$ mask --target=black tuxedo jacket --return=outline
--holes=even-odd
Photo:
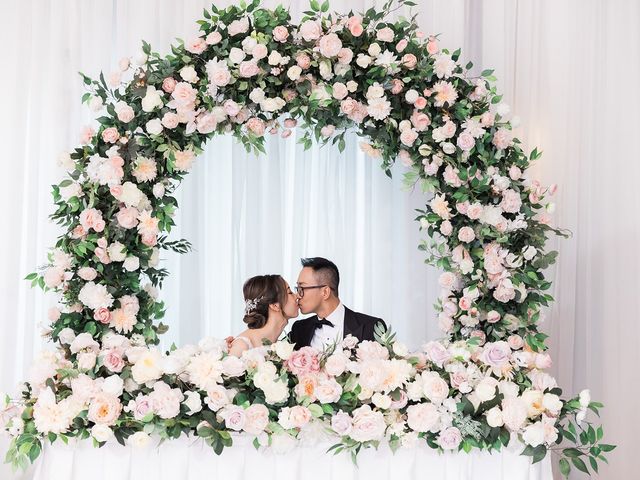
[[[374,341],[374,326],[380,322],[386,328],[386,324],[382,319],[355,312],[345,307],[344,322],[344,330],[343,335],[346,336],[350,334],[355,337],[360,341],[367,340]],[[317,319],[317,315],[294,322],[288,337],[289,342],[295,343],[295,351],[305,346],[309,346],[315,332],[313,325],[313,321]]]

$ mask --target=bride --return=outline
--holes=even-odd
[[[247,329],[234,338],[229,347],[229,354],[240,357],[245,350],[262,346],[264,338],[272,343],[276,342],[290,319],[299,316],[299,309],[296,296],[292,291],[286,281],[279,275],[262,275],[249,278],[242,287],[245,301],[245,312],[244,321],[247,325]]]

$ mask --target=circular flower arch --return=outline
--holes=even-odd
[[[540,155],[536,149],[526,155],[513,131],[490,69],[474,77],[459,61],[460,52],[441,49],[436,36],[423,36],[413,19],[388,20],[394,8],[414,4],[400,0],[360,15],[328,13],[330,4],[313,1],[298,26],[285,8],[262,9],[258,2],[204,11],[199,37],[171,46],[171,55],[159,56],[143,41],[143,55],[120,62],[120,70],[107,80],[82,77],[89,91],[82,99],[95,110],[107,110],[97,120],[99,127],[83,129],[80,146],[60,159],[69,176],[52,189],[57,210],[50,217],[66,229],[49,256],[49,265],[26,279],[60,296],[60,307],[50,310],[51,338],[59,348],[36,361],[19,400],[8,399],[3,415],[13,441],[6,459],[21,467],[41,454],[42,442],[92,437],[97,445],[112,439],[141,445],[153,434],[164,439],[191,433],[203,437],[218,453],[232,442],[230,432],[239,431],[256,436],[256,445],[275,444],[282,435],[294,437],[311,422],[322,422],[336,434],[336,450],[356,453],[385,439],[394,449],[420,440],[441,450],[499,449],[516,437],[526,444],[524,453],[539,461],[553,448],[561,453],[560,468],[566,475],[572,465],[586,472],[586,458],[594,470],[612,446],[601,443],[602,428],[583,423],[586,410],[602,407],[585,393],[564,401],[554,379],[544,371],[552,364],[538,326],[542,308],[552,301],[543,271],[557,255],[544,249],[547,233],[566,234],[550,225],[548,197],[555,191],[527,178],[524,172]],[[345,132],[355,130],[363,140],[360,147],[388,173],[397,159],[407,167],[405,182],[433,195],[416,219],[429,238],[420,245],[429,263],[441,268],[438,322],[446,337],[411,353],[390,333],[379,332],[378,341],[354,344],[350,338],[330,352],[294,351],[284,341],[235,359],[214,339],[162,353],[157,348],[165,306],[157,297],[157,289],[169,272],[157,266],[161,249],[188,252],[188,240],[168,241],[177,204],[172,195],[211,136],[231,133],[250,151],[263,154],[266,135],[290,136],[295,126],[302,126],[301,143],[308,149],[315,141],[345,149]],[[576,445],[560,448],[563,439]]]

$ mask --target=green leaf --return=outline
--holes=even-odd
[[[570,473],[571,467],[568,461],[564,458],[561,458],[559,464],[561,474],[565,477],[568,477],[569,473]]]
[[[572,458],[571,460],[574,466],[579,470],[585,473],[589,474],[588,468],[587,467],[585,463],[579,458]]]

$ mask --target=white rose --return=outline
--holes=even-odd
[[[161,96],[161,92],[157,90],[152,86],[148,86],[145,96],[142,100],[142,110],[148,113],[159,107],[162,107],[163,103]]]
[[[184,393],[187,397],[183,404],[188,408],[187,415],[192,415],[202,410],[202,403],[201,398],[199,393],[195,391],[188,391]]]
[[[112,375],[107,377],[102,384],[102,391],[106,393],[115,397],[121,396],[123,392],[124,383],[120,376],[116,375]]]
[[[68,345],[72,343],[76,337],[75,333],[72,329],[67,327],[60,331],[59,336],[58,335],[59,340],[62,345]]]
[[[347,85],[347,90],[352,93],[356,91],[358,87],[358,83],[352,80],[351,80],[347,82],[346,87]]]
[[[229,377],[238,377],[242,375],[245,371],[245,366],[243,362],[240,358],[233,356],[228,356],[223,359],[222,364],[223,374]]]
[[[362,54],[359,54],[356,60],[357,65],[361,67],[362,68],[366,68],[370,65],[371,61],[372,60],[370,56]]]
[[[408,347],[404,344],[400,342],[396,341],[393,345],[393,353],[400,357],[405,357],[407,356],[409,352]]]
[[[285,382],[279,381],[270,382],[264,386],[263,390],[265,394],[265,401],[270,405],[281,403],[287,400],[289,396],[289,391],[287,386]]]
[[[420,95],[419,94],[416,90],[412,89],[409,89],[405,94],[405,99],[408,103],[412,104],[416,102]]]
[[[290,67],[287,71],[287,75],[290,80],[295,81],[299,79],[301,74],[302,70],[298,65],[295,65]]]
[[[128,444],[134,447],[138,448],[142,448],[148,445],[150,441],[150,437],[146,432],[140,431],[135,433],[128,438]]]
[[[584,408],[588,408],[589,405],[591,400],[590,392],[591,391],[587,389],[580,391],[579,398],[580,406]]]
[[[377,43],[373,43],[369,46],[368,51],[369,55],[373,57],[377,57],[381,52],[381,48],[379,44]]]
[[[274,343],[273,348],[276,353],[281,360],[286,360],[290,357],[294,350],[295,345],[288,342],[282,341]]]
[[[534,258],[535,257],[537,253],[537,249],[531,245],[523,249],[523,256],[526,260],[530,260]]]
[[[254,88],[251,92],[249,96],[250,100],[256,103],[260,103],[264,100],[265,96],[265,91],[260,88]]]
[[[138,270],[140,265],[139,258],[134,256],[127,256],[123,264],[124,269],[130,272],[132,272]]]
[[[499,407],[496,406],[486,412],[486,418],[487,422],[490,427],[501,427],[504,423],[502,415],[502,412]]]
[[[196,70],[191,66],[184,66],[180,71],[180,75],[182,79],[188,82],[193,83],[197,82],[198,78]]]
[[[391,396],[377,392],[371,398],[373,404],[377,407],[381,409],[389,409],[391,405],[392,401]]]
[[[163,132],[163,127],[160,119],[154,119],[149,121],[148,121],[145,126],[145,130],[151,135],[158,135]]]
[[[542,422],[536,422],[526,427],[522,435],[522,438],[525,443],[532,446],[532,447],[536,447],[544,443],[545,431],[544,426]]]
[[[113,431],[109,426],[101,424],[95,424],[91,429],[91,433],[92,437],[99,442],[105,442],[109,440],[113,435]]]
[[[477,396],[481,402],[485,402],[490,400],[494,398],[496,394],[496,389],[498,382],[495,378],[491,377],[486,377],[478,383],[475,388],[475,392]]]
[[[549,393],[545,393],[543,397],[543,407],[551,413],[555,415],[559,413],[562,409],[563,403],[557,395]]]
[[[110,245],[107,250],[109,255],[110,259],[115,262],[121,262],[125,260],[127,255],[126,254],[126,250],[125,246],[121,243],[116,241]]]
[[[245,52],[241,49],[236,47],[233,47],[230,51],[229,55],[229,59],[235,64],[238,64],[242,62],[246,56]]]

